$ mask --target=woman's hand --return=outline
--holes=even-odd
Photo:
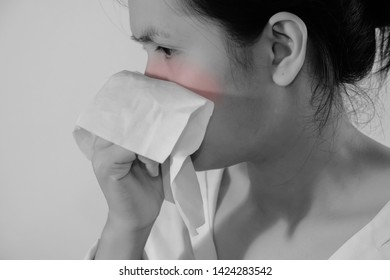
[[[94,147],[94,153],[92,161],[94,171],[107,202],[109,209],[109,221],[121,227],[126,227],[127,230],[136,232],[152,226],[158,215],[164,198],[163,191],[161,173],[159,170],[159,164],[155,162],[140,156],[137,158],[136,154],[103,139],[97,138]]]

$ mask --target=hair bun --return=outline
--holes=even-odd
[[[390,26],[390,0],[363,0],[366,4],[368,9],[369,15],[375,27],[381,27]]]

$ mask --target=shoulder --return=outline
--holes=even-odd
[[[351,153],[352,155],[348,162],[351,167],[353,180],[348,182],[352,182],[347,192],[347,202],[343,201],[349,212],[348,219],[353,223],[366,226],[347,242],[332,258],[337,259],[390,259],[390,148],[360,133],[356,139],[356,144],[351,145],[352,149]]]
[[[379,184],[390,189],[390,147],[384,145],[364,135],[360,149],[358,153],[359,159],[360,164],[361,162],[363,173],[371,179],[373,183],[377,182]]]
[[[333,254],[330,259],[346,259],[350,260],[355,259],[363,259],[370,260],[377,259],[390,260],[390,201],[381,210],[368,224],[354,235]]]
[[[359,172],[357,176],[366,195],[366,204],[369,208],[371,206],[372,211],[377,212],[385,206],[390,200],[390,148],[366,136],[363,136],[356,155],[356,160],[359,164]],[[388,211],[389,215],[390,211]]]

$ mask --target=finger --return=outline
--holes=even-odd
[[[136,158],[136,154],[120,146],[114,144],[105,149],[103,152],[106,156],[107,161],[116,164],[128,164],[133,162]]]
[[[147,170],[145,164],[139,160],[135,160],[133,164],[131,170],[129,174],[132,176],[127,176],[126,178],[130,177],[129,180],[135,180],[140,184],[144,186],[148,186],[157,182],[159,182],[159,180],[161,180],[160,176],[152,177]]]
[[[132,169],[133,162],[125,164],[116,164],[111,167],[111,169],[110,173],[111,173],[110,177],[113,179],[118,181],[122,179],[127,176],[130,171],[131,167]]]
[[[131,173],[134,178],[140,181],[144,181],[149,176],[144,164],[139,160],[135,160],[131,168]]]
[[[107,148],[112,145],[113,145],[113,143],[106,140],[98,136],[95,136],[95,139],[93,147],[94,151],[94,152]]]
[[[161,176],[153,177],[151,177],[145,167],[145,164],[140,161],[141,160],[136,160],[133,164],[131,171],[128,176],[125,177],[126,181],[127,179],[130,184],[137,184],[145,187],[149,187],[156,188],[159,194],[163,199],[164,196],[162,186],[162,180]]]
[[[136,158],[136,154],[117,145],[114,144],[103,150],[97,150],[93,155],[92,161],[94,170],[96,174],[101,174],[103,177],[106,176],[127,174],[130,169],[132,164]]]
[[[145,164],[145,167],[149,175],[153,177],[157,177],[159,174],[159,163],[156,162],[145,157],[138,155],[138,159]]]

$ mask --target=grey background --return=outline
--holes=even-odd
[[[144,72],[146,56],[140,47],[130,41],[127,11],[115,4],[115,0],[0,0],[0,199],[0,259],[80,259],[99,235],[105,222],[106,206],[90,164],[77,148],[71,134],[78,114],[94,96],[109,76],[124,69]],[[390,147],[390,91],[377,106],[380,117],[361,129],[384,144]]]

